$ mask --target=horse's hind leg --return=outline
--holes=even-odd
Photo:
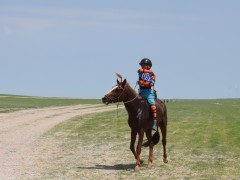
[[[151,167],[153,160],[153,143],[151,142],[152,138],[152,134],[150,133],[153,131],[149,130],[145,132],[147,133],[146,134],[149,144],[149,156],[148,163],[148,167]]]
[[[160,127],[162,134],[162,138],[163,152],[163,162],[165,163],[169,162],[168,161],[166,150],[166,140],[167,130],[167,126],[162,120],[159,125],[160,125]]]

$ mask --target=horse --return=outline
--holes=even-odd
[[[122,82],[122,79],[121,75],[117,77],[121,77],[121,81],[117,80],[117,84],[102,98],[102,102],[107,105],[111,103],[116,103],[123,102],[124,105],[128,113],[128,124],[131,129],[131,137],[130,148],[136,160],[136,164],[134,168],[135,171],[139,171],[140,165],[144,162],[140,155],[142,146],[145,147],[149,146],[149,154],[148,163],[147,167],[151,167],[153,162],[153,146],[159,142],[160,136],[158,128],[152,137],[152,128],[153,122],[150,107],[146,101],[141,98],[129,84],[125,78]],[[167,109],[165,104],[159,99],[155,99],[157,110],[157,127],[160,127],[162,136],[163,156],[163,162],[167,164],[168,160],[166,150],[167,123]],[[144,134],[146,132],[147,142],[143,143]],[[135,143],[138,134],[138,141],[136,151],[135,148]]]

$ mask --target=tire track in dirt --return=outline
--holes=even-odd
[[[102,112],[116,109],[116,106],[90,105],[77,105],[73,106],[56,107],[46,108],[25,110],[8,113],[0,114],[0,163],[0,179],[24,179],[23,173],[26,169],[26,167],[36,166],[38,165],[32,164],[34,156],[32,149],[35,143],[39,138],[43,134],[47,131],[52,128],[56,125],[73,117],[78,116],[94,113]]]

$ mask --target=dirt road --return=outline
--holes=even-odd
[[[31,177],[31,173],[37,173],[33,171],[36,169],[37,164],[34,164],[36,157],[37,152],[39,147],[35,144],[41,135],[56,125],[73,117],[81,115],[85,115],[91,113],[102,112],[115,109],[117,108],[114,106],[88,105],[74,105],[76,106],[56,107],[46,108],[25,110],[8,113],[0,114],[0,179],[26,179],[26,177]],[[28,176],[23,175],[28,173]]]

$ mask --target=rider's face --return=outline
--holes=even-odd
[[[141,64],[141,67],[144,69],[148,69],[149,68],[148,64],[143,64],[145,63]]]

